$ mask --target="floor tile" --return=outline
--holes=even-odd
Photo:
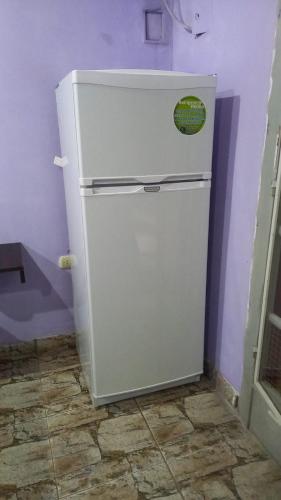
[[[20,422],[16,417],[13,432],[14,438],[14,442],[18,444],[21,443],[33,441],[40,441],[48,438],[48,430],[47,419],[43,418],[34,420],[30,420],[25,422]]]
[[[177,492],[177,487],[175,482],[165,463],[160,464],[156,464],[146,469],[138,468],[133,469],[132,474],[134,480],[137,488],[138,492],[142,495],[147,499],[156,498],[160,496],[167,497],[172,494]]]
[[[65,497],[66,499],[89,500],[140,500],[139,494],[135,485],[132,479],[124,477],[115,481],[96,487],[92,488],[81,493],[70,496]]]
[[[90,466],[68,475],[58,478],[59,493],[62,497],[69,494],[72,494],[114,481],[118,481],[126,478],[126,481],[135,486],[140,496],[137,498],[154,498],[159,497],[166,498],[176,491],[176,485],[166,465],[160,452],[156,449],[147,448],[129,454],[125,457],[121,457],[118,459],[104,459],[94,465]],[[115,494],[119,495],[118,490]]]
[[[0,494],[0,500],[18,500],[17,493],[17,492],[13,490],[12,492],[9,488],[9,487],[5,488],[2,488]]]
[[[17,500],[57,500],[58,498],[56,483],[53,481],[43,481],[38,483],[28,486],[21,488],[17,491]]]
[[[166,495],[164,494],[166,496],[157,496],[157,500],[182,500],[182,496],[178,493],[173,493],[175,494],[170,494]]]
[[[14,360],[17,359],[32,358],[36,357],[36,342],[34,341],[30,341],[26,342],[19,342],[15,344],[11,344],[10,347],[10,358]]]
[[[9,487],[13,486],[19,488],[46,480],[53,479],[53,468],[51,458],[50,447],[48,439],[43,441],[25,443],[0,450],[0,491],[8,485]]]
[[[22,342],[8,346],[4,346],[0,347],[0,385],[6,384],[17,379],[24,378],[27,374],[30,378],[34,374],[38,375],[39,367],[38,359],[36,354],[35,341],[29,342]]]
[[[7,366],[7,364],[6,363],[4,367],[4,364],[0,362],[0,386],[3,385],[10,384],[12,381],[12,376],[11,367],[12,365]]]
[[[1,344],[0,347],[0,364],[1,362],[1,361],[10,360],[11,358],[11,353],[10,355],[11,349],[11,345],[7,344]]]
[[[177,491],[177,486],[159,450],[147,448],[130,454],[127,457],[131,467],[132,476],[139,492],[142,495],[146,498],[153,498],[161,496],[168,496]]]
[[[49,404],[47,408],[47,413],[49,430],[51,434],[60,432],[66,429],[83,426],[109,417],[109,412],[106,407],[96,408],[95,409],[88,393],[81,393],[58,403]]]
[[[1,427],[0,428],[0,449],[2,448],[6,448],[13,445],[14,443],[14,429],[12,424],[11,424]]]
[[[281,469],[273,460],[268,460],[264,461],[255,462],[240,466],[233,469],[233,479],[238,493],[241,500],[279,500],[281,497]]]
[[[204,376],[199,382],[158,392],[96,408],[92,403],[77,355],[74,336],[64,336],[0,348],[0,500],[55,500],[59,498],[79,499],[120,500],[148,499],[169,500],[229,500],[237,499],[246,500],[281,500],[281,468],[268,458],[265,452],[254,437],[244,429],[237,417],[230,413],[215,393],[213,384]]]
[[[0,412],[0,427],[13,423],[15,418],[15,412],[11,410],[7,409],[8,410],[2,409]]]
[[[67,499],[88,500],[96,499],[99,500],[143,500],[151,498],[156,498],[159,500],[181,500],[181,496],[177,493],[164,493],[164,495],[159,495],[156,491],[156,496],[151,497],[150,495],[139,491],[137,488],[137,486],[131,478],[124,477],[117,480],[85,491],[81,493],[66,497]]]
[[[233,454],[237,457],[237,459],[244,462],[244,463],[261,459],[267,459],[267,454],[254,436],[246,429],[243,426],[238,420],[221,425],[216,428],[222,436],[222,440],[228,444],[232,450]]]
[[[40,380],[27,380],[15,383],[6,385],[0,386],[0,410],[13,410],[32,407],[38,406],[42,406],[41,393],[41,384]]]
[[[39,360],[39,366],[41,373],[47,373],[57,371],[66,370],[64,369],[81,365],[76,348],[75,335],[61,335],[63,336],[51,337],[37,340],[37,353]]]
[[[107,405],[106,408],[108,412],[109,416],[113,417],[135,413],[139,413],[139,410],[135,400],[133,399],[127,399],[129,400],[125,400]]]
[[[0,427],[0,448],[4,448],[10,446],[15,446],[21,443],[33,441],[39,441],[48,438],[49,431],[48,433],[47,419],[43,418],[32,420],[23,421],[15,415],[11,415],[13,418],[9,423]]]
[[[105,483],[111,482],[119,477],[122,478],[126,473],[129,474],[131,470],[130,465],[127,459],[123,457],[124,458],[108,459],[103,459],[96,463],[92,464],[70,473],[57,477],[57,483],[59,496],[62,497],[95,487]]]
[[[35,356],[34,358],[22,358],[9,361],[0,361],[0,385],[6,384],[20,379],[21,378],[25,378],[27,375],[30,379],[35,374],[38,378],[39,370],[39,364],[38,360]]]
[[[43,403],[42,404],[40,400],[40,406],[32,406],[24,408],[18,408],[13,411],[14,415],[18,422],[27,422],[25,421],[46,417],[46,412]],[[0,411],[0,420],[1,418],[1,409]],[[41,399],[40,397],[39,400]]]
[[[153,446],[153,440],[151,435],[141,414],[133,414],[131,415],[126,415],[113,418],[101,422],[98,431],[98,440],[101,450],[104,455],[109,455],[116,452],[122,452],[126,453],[150,446]]]
[[[238,498],[234,487],[232,484],[231,471],[220,474],[216,474],[203,478],[201,478],[191,482],[188,486],[182,489],[182,494],[185,500],[235,500]]]
[[[211,425],[217,425],[225,423],[236,419],[237,417],[231,414],[215,393],[211,392],[184,398],[184,405],[187,416],[189,417],[194,426]]]
[[[165,403],[196,394],[209,390],[213,387],[213,383],[206,377],[202,376],[199,382],[184,385],[159,391],[146,394],[137,398],[138,403],[141,408],[145,408],[150,406],[154,404],[158,404]]]
[[[81,393],[81,387],[77,378],[77,371],[75,370],[69,369],[64,371],[52,373],[41,378],[42,389],[42,400],[45,406],[47,413],[52,405],[57,404],[66,400]]]
[[[162,454],[160,450],[156,446],[152,448],[144,448],[127,454],[126,457],[131,468],[131,470],[146,469],[153,466],[164,463],[164,459]]]
[[[79,371],[78,374],[78,379],[81,389],[82,392],[87,392],[88,394],[88,385],[87,383],[85,374],[84,374],[82,366],[78,366]]]
[[[86,428],[80,428],[73,430],[68,430],[50,438],[50,440],[54,462],[55,475],[58,476],[69,474],[91,465],[95,464],[101,460],[101,455],[100,450],[94,438],[95,429]]]
[[[172,457],[167,458],[167,462],[175,478],[179,483],[184,485],[192,480],[220,471],[237,463],[236,457],[232,453],[229,447],[224,442],[219,442],[214,445],[207,447],[205,447],[197,451],[184,456]]]
[[[43,439],[48,436],[48,431],[47,422],[44,409],[39,407],[34,407],[14,410],[0,409],[0,448],[11,446],[27,441],[34,440]]]
[[[172,460],[176,458],[181,458],[191,454],[202,449],[219,444],[222,440],[222,436],[216,428],[208,428],[206,429],[202,429],[196,430],[192,433],[186,435],[181,440],[174,443],[168,444],[164,443],[161,447],[164,454],[167,460]]]
[[[175,441],[194,431],[193,426],[189,420],[175,404],[169,404],[165,403],[160,405],[156,405],[143,411],[143,415],[156,441],[161,444]]]

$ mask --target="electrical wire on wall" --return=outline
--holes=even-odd
[[[177,16],[173,10],[168,2],[170,1],[168,0],[162,0],[165,7],[167,11],[173,20],[177,22],[180,25],[188,32],[192,34],[192,27],[186,24],[182,18],[180,7],[180,0],[178,0],[179,9],[180,13],[180,17]]]

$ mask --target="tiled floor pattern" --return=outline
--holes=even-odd
[[[255,500],[281,500],[281,469],[267,456],[253,436],[244,429],[237,418],[230,413],[219,400],[210,382],[204,378],[198,383],[160,392],[100,408],[93,408],[81,371],[73,337],[69,336],[43,340],[0,349],[0,500],[51,500],[61,498],[83,500],[93,499],[104,500],[140,500],[156,498],[160,500],[226,500],[230,499]]]

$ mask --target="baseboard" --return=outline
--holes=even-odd
[[[239,395],[238,391],[233,387],[231,383],[227,380],[225,378],[209,361],[205,360],[204,363],[204,372],[206,376],[210,379],[214,381],[215,386],[216,390],[220,397],[228,403],[231,407],[236,409],[238,407]]]
[[[222,398],[234,408],[238,407],[239,394],[237,390],[233,387],[231,383],[224,378],[219,372],[217,372],[216,381],[216,390]]]

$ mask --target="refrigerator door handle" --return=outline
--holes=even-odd
[[[80,193],[82,197],[86,196],[113,195],[135,194],[140,192],[143,191],[144,186],[140,185],[118,185],[114,186],[91,187],[80,188]]]
[[[108,195],[142,194],[149,195],[149,194],[154,195],[159,194],[164,192],[175,191],[181,191],[185,190],[188,191],[198,189],[210,189],[211,185],[211,180],[203,180],[205,181],[181,182],[173,182],[164,184],[142,185],[128,185],[103,186],[80,188],[80,193],[82,197]]]

